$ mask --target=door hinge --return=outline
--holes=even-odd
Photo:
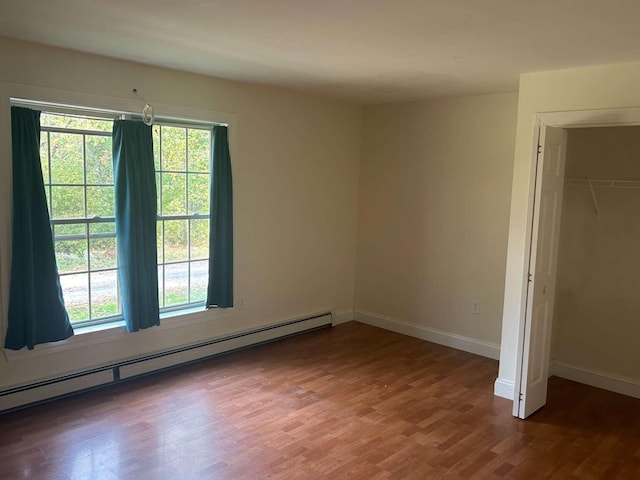
[[[524,397],[522,393],[520,393],[519,396],[519,400],[522,401]]]
[[[529,273],[526,275],[528,276],[527,281],[530,282],[532,281],[532,275],[533,274]]]
[[[538,144],[538,148],[537,153],[540,154],[542,153],[542,145],[540,144]]]

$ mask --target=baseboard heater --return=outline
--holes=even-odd
[[[283,339],[288,337],[332,326],[332,312],[323,312],[302,318],[288,321],[180,347],[109,364],[0,391],[0,413],[4,413],[47,401],[120,382],[144,375],[199,361],[254,346]]]

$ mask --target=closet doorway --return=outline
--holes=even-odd
[[[523,290],[524,311],[520,322],[517,372],[513,414],[524,419],[545,404],[548,376],[552,374],[632,395],[640,389],[640,357],[632,347],[640,332],[640,296],[633,293],[640,291],[640,254],[629,247],[640,242],[640,178],[640,108],[591,112],[563,112],[538,115],[538,131],[535,136],[532,162],[534,194],[530,203],[530,239],[526,248],[526,284]],[[603,223],[604,207],[617,211]],[[616,154],[621,160],[608,160]]]
[[[640,335],[640,126],[568,129],[568,135],[563,202],[561,222],[551,354],[551,374],[627,394],[633,395],[633,385],[640,386],[640,352],[637,345]]]

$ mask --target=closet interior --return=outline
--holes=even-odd
[[[559,249],[552,343],[552,372],[560,376],[595,380],[598,385],[635,396],[640,392],[640,127],[624,127],[568,129],[567,151]]]

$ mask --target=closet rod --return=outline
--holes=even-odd
[[[592,188],[610,188],[633,189],[640,188],[640,180],[607,179],[583,178],[569,178],[565,181],[567,185],[576,186],[582,186]]]
[[[572,186],[581,186],[588,187],[592,198],[596,214],[598,217],[600,214],[600,210],[594,188],[626,189],[640,189],[640,180],[603,179],[581,178],[566,178],[566,184]]]

